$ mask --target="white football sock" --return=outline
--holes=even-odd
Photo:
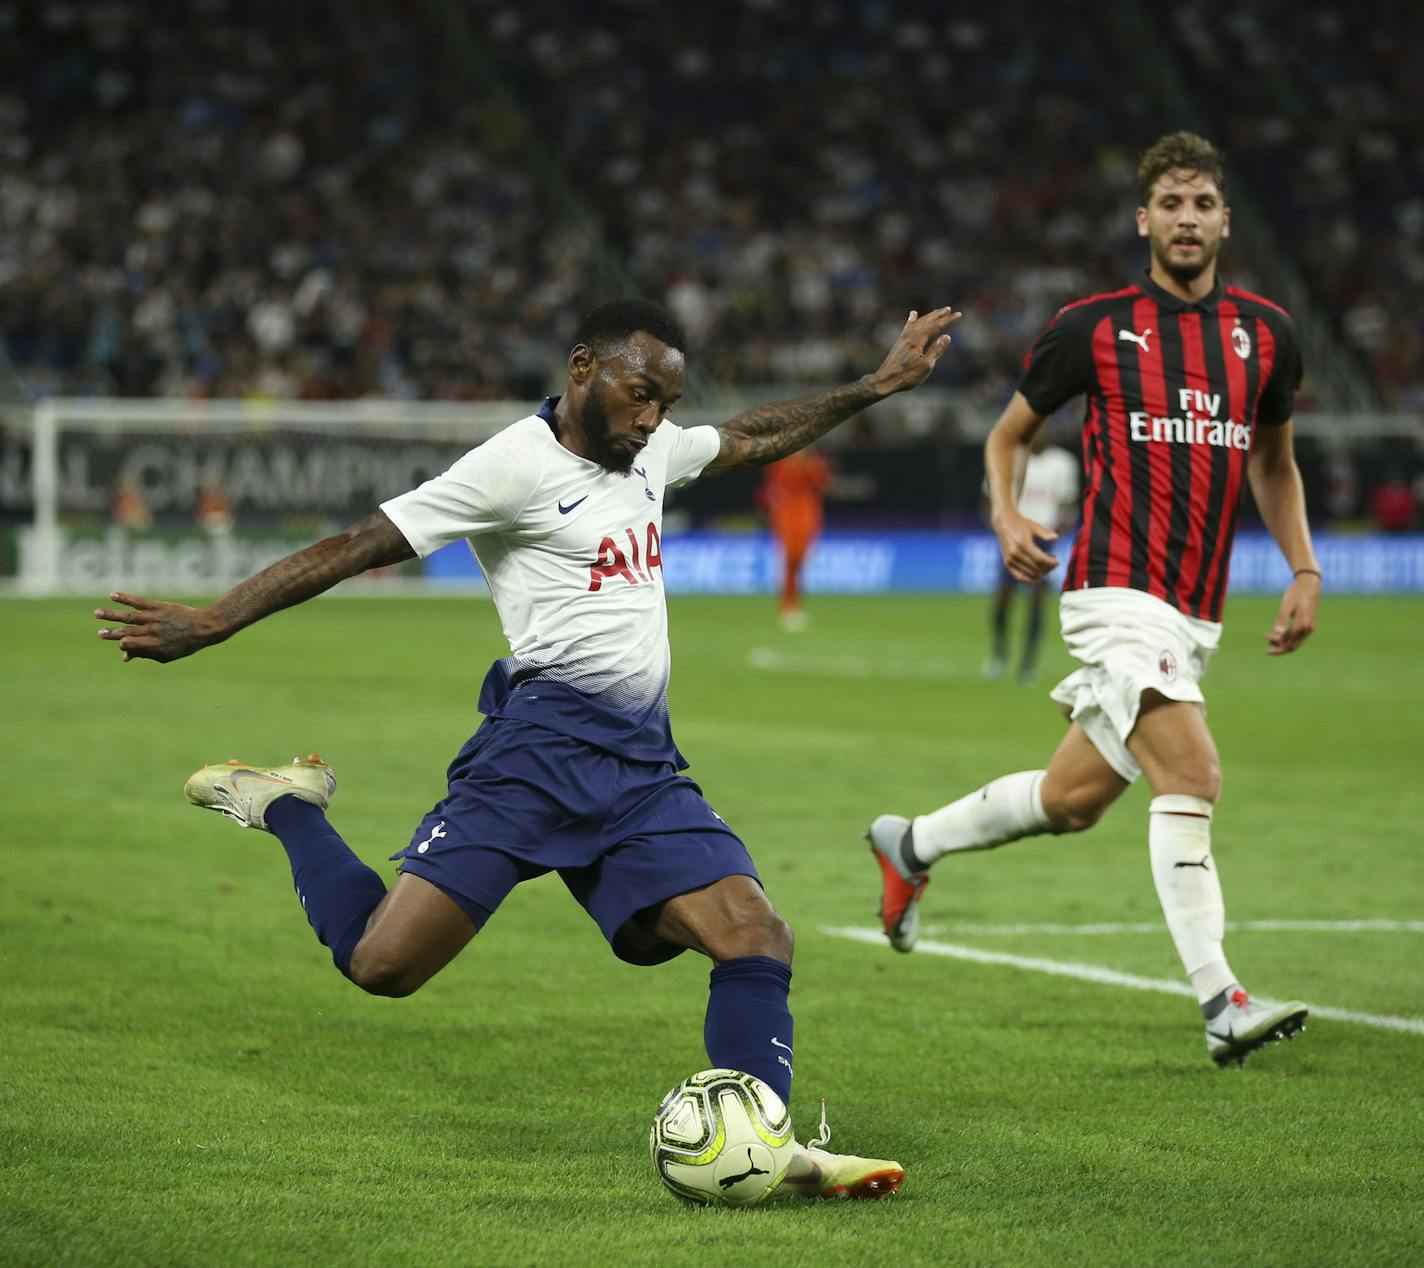
[[[1149,805],[1149,851],[1154,881],[1167,925],[1200,1004],[1210,1000],[1237,982],[1224,956],[1224,900],[1211,848],[1212,803],[1205,799],[1180,793],[1155,797]]]
[[[913,852],[925,867],[948,852],[987,849],[1027,836],[1047,831],[1050,825],[1043,808],[1040,788],[1046,771],[1034,770],[1006,775],[930,814],[915,818],[913,822]]]

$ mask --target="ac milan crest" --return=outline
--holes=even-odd
[[[1172,652],[1165,649],[1159,652],[1158,663],[1159,671],[1163,680],[1169,683],[1174,681],[1177,673],[1177,661]]]
[[[1237,324],[1232,330],[1231,336],[1233,351],[1243,360],[1247,359],[1251,352],[1251,341],[1249,333],[1244,326]]]

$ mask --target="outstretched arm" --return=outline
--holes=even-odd
[[[300,550],[242,582],[211,605],[201,609],[119,593],[110,596],[133,611],[98,608],[94,614],[99,620],[122,623],[120,628],[100,628],[99,638],[118,642],[125,662],[139,657],[167,663],[226,640],[241,629],[274,612],[298,604],[361,572],[414,558],[416,553],[384,512],[378,510],[348,530]]]
[[[1280,655],[1294,651],[1316,628],[1322,581],[1308,526],[1302,480],[1294,458],[1292,422],[1288,421],[1278,426],[1257,426],[1248,466],[1248,478],[1261,518],[1281,550],[1293,574],[1272,629],[1265,634],[1268,655]]]
[[[950,343],[950,336],[943,331],[962,314],[946,307],[921,316],[912,311],[899,337],[878,370],[850,384],[787,401],[763,405],[744,412],[720,425],[721,446],[718,454],[702,472],[703,476],[738,468],[768,464],[807,446],[842,422],[889,395],[917,387],[925,381]]]

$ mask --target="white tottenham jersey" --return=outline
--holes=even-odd
[[[1058,532],[1062,521],[1077,503],[1079,489],[1078,461],[1063,448],[1049,446],[1039,453],[1029,455],[1017,504],[1019,514]]]
[[[639,760],[680,762],[668,725],[666,696],[670,664],[662,570],[661,528],[664,490],[694,479],[718,453],[721,438],[714,427],[680,428],[666,420],[653,432],[628,476],[614,474],[562,447],[553,431],[554,397],[537,414],[521,419],[457,460],[446,472],[380,506],[421,558],[462,537],[467,540],[494,598],[512,655],[494,664],[486,678],[478,706],[487,716],[518,717]]]

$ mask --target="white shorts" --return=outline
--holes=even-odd
[[[1126,745],[1136,723],[1143,691],[1151,689],[1172,700],[1205,703],[1198,683],[1221,639],[1221,624],[1188,616],[1148,593],[1127,588],[1103,587],[1071,591],[1062,596],[1059,610],[1063,637],[1069,652],[1084,665],[1056,685],[1050,696],[1078,724],[1113,769],[1131,783],[1142,771]]]

